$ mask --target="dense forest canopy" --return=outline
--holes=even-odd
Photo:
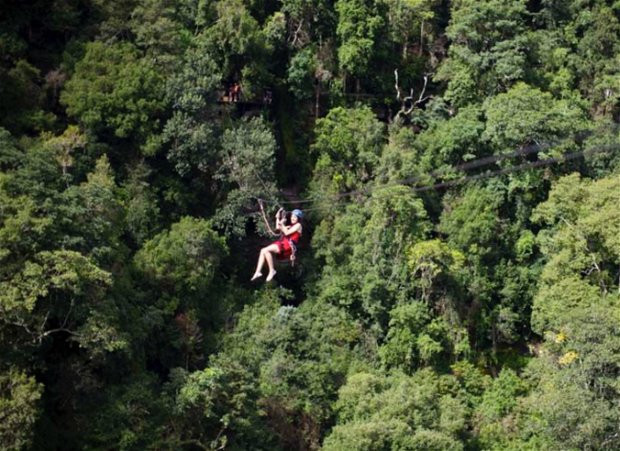
[[[0,448],[6,450],[368,450],[620,450],[620,1],[605,0],[0,0]],[[279,206],[304,209],[303,234],[294,266],[283,260],[273,282],[249,282],[260,250],[272,240],[258,209],[261,198],[270,221]]]

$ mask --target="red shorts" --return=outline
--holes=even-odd
[[[279,249],[278,258],[284,259],[290,257],[293,251],[293,250],[288,239],[283,238],[281,239],[276,241],[272,243],[277,245]]]

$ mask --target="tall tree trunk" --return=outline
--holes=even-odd
[[[420,34],[420,45],[418,51],[418,56],[421,56],[422,54],[423,46],[423,42],[424,24],[424,20],[421,21]]]

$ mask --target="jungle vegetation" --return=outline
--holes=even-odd
[[[1,0],[0,5],[0,448],[4,450],[347,450],[452,451],[618,450],[620,439],[620,1],[609,0]],[[295,266],[282,262],[274,283],[249,283],[260,248],[270,242],[256,199],[264,199],[269,221],[279,206],[305,209],[304,233]]]

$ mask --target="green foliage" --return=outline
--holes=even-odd
[[[483,448],[490,449],[495,441],[506,444],[506,440],[502,437],[503,427],[502,423],[506,424],[509,421],[515,421],[514,416],[518,401],[518,397],[527,393],[527,387],[523,380],[513,371],[505,368],[493,381],[484,393],[475,413],[475,421],[480,430],[480,442]]]
[[[489,99],[485,104],[485,113],[487,117],[486,128],[484,136],[498,152],[532,143],[552,145],[560,138],[584,131],[588,124],[585,114],[578,103],[571,100],[556,100],[548,93],[544,93],[523,83],[518,83],[507,92]],[[559,153],[554,146],[548,153],[555,156]],[[566,148],[568,144],[558,143],[559,152]]]
[[[144,165],[138,165],[132,172],[124,187],[126,213],[125,220],[127,229],[137,244],[141,244],[153,235],[153,232],[157,231],[160,226],[161,221],[160,214],[160,209],[152,188],[148,182],[149,168]]]
[[[549,258],[541,275],[540,289],[534,301],[532,324],[537,333],[542,334],[550,328],[557,331],[563,321],[563,312],[569,313],[574,309],[585,309],[600,302],[599,297],[613,293],[611,287],[617,284],[615,273],[620,260],[616,250],[620,245],[618,223],[617,194],[620,187],[617,177],[613,176],[594,182],[581,179],[576,173],[559,180],[551,192],[548,200],[540,205],[534,212],[534,219],[549,224],[550,228],[539,233],[540,250]]]
[[[429,291],[438,280],[445,279],[445,275],[458,273],[461,269],[465,261],[464,255],[460,252],[449,248],[446,244],[436,240],[431,240],[417,243],[409,249],[408,264],[417,282],[421,289],[421,298],[427,302],[431,299]]]
[[[617,254],[608,250],[607,246],[617,246],[616,200],[618,188],[616,178],[601,179],[595,182],[582,180],[575,174],[559,180],[544,203],[535,210],[534,219],[547,225],[539,234],[538,239],[546,259],[533,305],[532,328],[546,338],[538,351],[539,356],[528,365],[527,374],[532,391],[519,401],[510,401],[494,413],[481,429],[481,438],[489,449],[504,449],[507,444],[521,450],[543,445],[549,449],[577,449],[587,446],[603,449],[613,449],[618,446],[616,438],[618,411],[616,407],[618,393],[615,381],[619,362],[619,349],[617,326],[617,294],[606,285],[613,283],[604,272],[607,265],[618,266]],[[515,390],[504,399],[509,400],[520,393]]]
[[[25,60],[21,59],[14,66],[8,70],[0,68],[0,125],[17,134],[27,132],[47,130],[51,127],[55,119],[53,113],[44,111],[45,94],[41,86],[41,71]]]
[[[138,47],[146,50],[147,55],[154,57],[157,65],[162,70],[170,73],[175,61],[175,57],[185,49],[191,37],[190,27],[195,18],[191,15],[195,14],[194,5],[190,5],[190,2],[161,1],[148,0],[138,2],[131,14],[130,28],[135,36],[135,41]]]
[[[211,291],[215,274],[221,260],[227,252],[226,243],[212,229],[208,221],[184,216],[179,222],[172,225],[169,231],[164,231],[145,243],[142,249],[136,254],[135,261],[137,268],[153,283],[171,294],[175,294],[184,302],[199,301]]]
[[[620,346],[617,323],[618,300],[609,305],[599,303],[586,309],[572,308],[565,317],[565,331],[562,337],[558,335],[546,347],[550,353],[531,366],[531,373],[537,385],[528,401],[528,406],[534,418],[530,419],[532,429],[556,443],[556,448],[578,448],[591,445],[599,449],[615,449],[618,445],[617,424],[620,413],[617,407],[619,396],[616,377],[620,362]]]
[[[317,121],[316,130],[316,138],[311,150],[318,156],[314,171],[314,178],[311,185],[316,196],[326,196],[332,193],[356,188],[370,180],[375,168],[378,164],[383,140],[383,126],[368,107],[351,109],[339,108],[330,111],[327,116]]]
[[[350,205],[344,212],[337,211],[333,218],[326,218],[315,233],[313,244],[317,250],[317,255],[325,261],[322,277],[318,284],[320,298],[335,305],[345,306],[352,312],[380,330],[384,330],[388,321],[388,313],[397,302],[407,300],[411,297],[411,277],[406,264],[406,251],[408,244],[424,236],[428,229],[427,218],[421,200],[405,187],[387,187],[376,192],[363,206]]]
[[[293,94],[298,100],[307,100],[311,98],[313,93],[312,91],[317,63],[313,48],[306,48],[297,53],[291,60],[287,76],[287,81]]]
[[[15,167],[18,165],[21,153],[14,138],[9,131],[3,128],[0,128],[0,168],[3,170],[7,170]]]
[[[203,36],[210,53],[227,74],[240,73],[243,84],[243,97],[247,100],[258,97],[261,87],[270,82],[271,78],[265,67],[269,64],[269,57],[272,51],[270,43],[269,28],[265,31],[261,30],[260,25],[242,0],[221,0],[214,5],[216,17],[205,31]],[[238,74],[234,78],[239,79]]]
[[[434,449],[459,450],[463,448],[457,439],[458,434],[463,430],[467,408],[462,399],[449,391],[450,379],[443,380],[430,370],[422,370],[409,377],[398,373],[388,376],[369,373],[358,373],[350,376],[340,391],[337,407],[339,416],[339,425],[335,426],[324,442],[324,449],[331,450],[341,449],[352,450],[395,449],[411,450]]]
[[[166,398],[154,395],[157,387],[155,378],[144,376],[131,379],[120,385],[110,386],[101,396],[100,402],[92,419],[82,432],[85,439],[86,449],[97,449],[112,446],[120,450],[128,450],[158,448],[176,445],[166,437],[164,421],[169,407],[166,403]]]
[[[62,104],[66,105],[68,114],[76,118],[86,127],[98,133],[109,131],[119,138],[130,138],[139,144],[144,144],[150,135],[157,130],[158,119],[164,107],[163,98],[163,83],[160,75],[150,63],[148,59],[141,58],[137,50],[131,44],[125,43],[107,45],[100,42],[94,42],[87,45],[83,59],[76,64],[74,75],[67,83],[61,97]]]
[[[167,157],[181,176],[187,176],[194,168],[206,173],[215,159],[217,147],[217,128],[212,120],[215,113],[210,103],[215,99],[221,76],[216,63],[201,40],[196,39],[191,47],[184,56],[182,70],[172,76],[167,80],[166,89],[167,100],[172,104],[173,113],[164,126],[161,139],[165,143],[169,145]]]
[[[278,306],[278,291],[264,290],[259,296],[256,304],[246,307],[239,317],[235,330],[226,337],[222,351],[212,359],[209,368],[189,375],[181,389],[176,401],[177,408],[188,421],[188,435],[210,446],[218,446],[225,443],[234,448],[274,449],[274,444],[279,443],[281,448],[288,449],[292,446],[314,446],[318,444],[320,432],[332,416],[332,406],[353,356],[350,347],[359,340],[359,329],[343,310],[309,303],[299,308]],[[193,419],[197,416],[204,420],[198,425]]]
[[[14,312],[18,314],[30,313],[36,308],[38,299],[46,297],[50,292],[57,290],[75,296],[87,295],[94,299],[100,296],[101,289],[110,283],[110,275],[95,266],[80,254],[70,251],[56,251],[55,253],[43,252],[38,255],[36,263],[27,262],[22,271],[11,284],[5,283],[4,292],[0,302],[5,313]]]
[[[79,185],[68,188],[63,194],[67,203],[61,211],[61,222],[65,228],[67,235],[64,239],[68,245],[91,255],[99,262],[105,265],[111,265],[123,250],[120,238],[124,216],[124,209],[119,197],[119,191],[114,179],[113,173],[107,157],[103,156],[96,163],[94,171],[87,175],[87,181]]]
[[[28,447],[32,439],[32,426],[40,414],[39,403],[43,388],[42,384],[37,383],[34,378],[15,368],[10,368],[0,374],[0,419],[0,446],[7,451],[20,450]]]
[[[245,234],[245,221],[239,218],[241,213],[255,205],[256,197],[273,199],[276,194],[274,166],[276,147],[275,138],[269,126],[263,119],[255,118],[251,120],[243,121],[224,132],[222,139],[221,164],[215,177],[226,186],[230,186],[226,206],[220,209],[215,216],[215,222],[229,233],[242,236]]]
[[[395,307],[390,313],[389,329],[384,343],[379,350],[380,357],[386,367],[395,367],[407,372],[416,367],[436,362],[439,356],[444,350],[444,340],[447,333],[447,326],[441,319],[431,320],[430,310],[426,305],[420,302],[416,302],[411,304]]]
[[[563,450],[620,448],[618,290],[620,235],[618,157],[620,6],[611,1],[405,0],[108,0],[3,3],[0,31],[0,445],[1,449],[210,449]],[[254,262],[265,231],[256,210],[256,196],[289,207],[301,206],[307,212],[299,257],[293,270],[280,266],[274,283],[250,288],[245,273]],[[233,82],[241,85],[241,98],[235,103],[226,94]],[[563,161],[561,156],[582,151],[584,156]]]
[[[421,149],[421,158],[415,163],[427,171],[440,170],[445,171],[449,176],[451,167],[472,159],[481,157],[484,153],[485,149],[482,138],[485,125],[481,120],[482,112],[478,106],[463,107],[454,117],[447,120],[436,120],[431,122],[429,127],[416,137],[415,147]]]
[[[434,8],[437,8],[437,2],[434,0],[390,0],[387,2],[389,9],[388,15],[390,35],[391,39],[395,42],[403,44],[403,58],[407,58],[408,47],[418,36],[418,29],[420,36],[420,41],[419,46],[423,45],[424,34],[425,28],[430,28],[428,24],[432,21],[435,16]]]
[[[442,63],[436,79],[448,81],[445,97],[457,106],[461,106],[475,102],[477,98],[496,94],[505,90],[517,81],[525,79],[526,58],[529,38],[525,30],[525,19],[527,14],[525,1],[495,0],[484,2],[472,0],[462,0],[451,4],[451,20],[445,34],[454,42],[449,49],[448,58]]]
[[[441,217],[440,230],[449,236],[449,243],[466,254],[468,258],[479,258],[491,254],[497,250],[495,242],[501,229],[501,221],[498,214],[499,206],[502,200],[502,193],[494,192],[490,189],[473,186],[465,191],[461,197],[448,200],[449,204],[444,207],[445,214]]]
[[[22,260],[26,255],[30,255],[40,249],[40,242],[45,240],[50,232],[52,222],[50,218],[40,215],[36,203],[31,199],[25,196],[10,197],[6,189],[6,177],[0,178],[1,188],[0,194],[3,205],[1,220],[2,227],[0,231],[0,259],[7,271],[10,265]],[[24,236],[23,229],[29,232],[28,236]],[[7,274],[2,270],[3,275]]]
[[[337,34],[341,42],[338,51],[339,66],[344,72],[359,77],[368,71],[379,41],[378,37],[385,33],[385,24],[383,4],[372,0],[339,0],[335,6],[338,16]]]

